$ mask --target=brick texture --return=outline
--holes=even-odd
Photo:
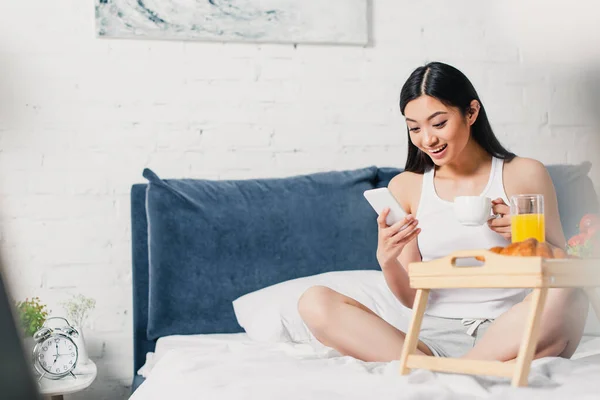
[[[85,293],[99,302],[86,327],[85,336],[100,373],[89,394],[95,398],[126,398],[132,375],[129,192],[131,184],[142,181],[142,168],[151,167],[162,177],[190,177],[220,179],[282,176],[333,169],[356,168],[371,165],[402,167],[406,156],[406,130],[397,106],[400,87],[414,67],[436,59],[454,64],[469,76],[481,96],[499,138],[516,153],[549,163],[595,161],[592,177],[598,182],[598,119],[588,73],[561,66],[559,53],[550,63],[551,54],[531,52],[513,37],[513,28],[522,33],[525,20],[493,19],[500,6],[462,1],[451,2],[372,0],[372,45],[363,47],[113,40],[95,38],[93,3],[80,1],[4,0],[0,2],[0,246],[7,265],[6,273],[15,299],[39,295],[57,315],[63,312],[59,304],[72,293]],[[66,398],[91,398],[82,394]]]

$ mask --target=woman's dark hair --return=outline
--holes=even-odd
[[[478,144],[491,155],[501,159],[510,160],[515,157],[514,153],[510,152],[502,146],[496,137],[491,127],[484,107],[477,93],[472,84],[464,74],[452,66],[438,62],[431,62],[424,66],[418,67],[410,76],[403,86],[400,95],[400,109],[403,116],[407,103],[423,95],[434,97],[446,105],[458,108],[464,117],[469,110],[472,100],[477,100],[480,104],[479,114],[471,129],[471,135]],[[410,140],[410,133],[407,128],[408,142],[408,155],[405,170],[417,173],[423,173],[433,167],[434,163],[428,155],[417,148]]]

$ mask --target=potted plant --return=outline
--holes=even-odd
[[[31,351],[35,344],[33,337],[34,333],[43,325],[50,312],[45,304],[41,303],[39,297],[34,297],[30,299],[27,297],[24,301],[16,302],[16,310],[18,315],[19,323],[22,329],[24,337],[24,343],[28,351]]]
[[[93,298],[84,297],[81,293],[73,296],[68,300],[61,303],[65,310],[69,321],[79,332],[79,336],[76,341],[79,353],[79,359],[81,364],[86,364],[89,359],[85,345],[83,330],[84,324],[89,314],[89,312],[95,308],[96,302]]]

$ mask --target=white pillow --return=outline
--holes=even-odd
[[[257,341],[276,342],[317,342],[302,320],[297,309],[298,299],[309,288],[316,285],[326,286],[360,302],[388,322],[399,329],[406,331],[412,310],[403,306],[391,292],[386,283],[382,272],[374,270],[356,270],[354,271],[335,271],[286,281],[249,293],[238,298],[233,301],[233,307],[239,325],[244,328],[250,338]]]

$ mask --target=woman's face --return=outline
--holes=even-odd
[[[465,118],[457,108],[447,106],[433,97],[423,95],[407,104],[405,108],[405,117],[408,127],[412,143],[419,149],[429,155],[434,163],[439,166],[447,164],[456,158],[460,154],[467,144],[469,139],[471,122],[469,117]]]

